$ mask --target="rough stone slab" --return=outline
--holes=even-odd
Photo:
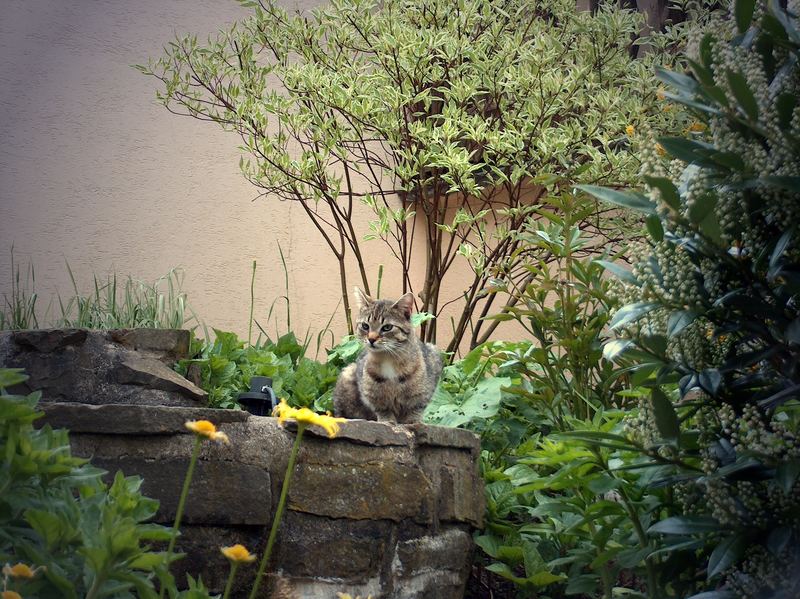
[[[460,449],[441,447],[426,446],[418,448],[419,463],[436,492],[435,501],[435,510],[438,521],[468,523],[478,528],[482,527],[485,508],[484,483],[479,474],[476,460],[471,453]]]
[[[396,521],[406,518],[427,522],[432,518],[430,501],[432,494],[431,484],[419,468],[402,464],[377,462],[373,464],[349,465],[333,465],[299,464],[289,492],[289,505],[292,510],[336,518],[391,520]]]
[[[84,329],[44,329],[40,330],[33,330],[15,331],[10,334],[14,344],[27,349],[31,349],[44,354],[49,354],[70,346],[80,346],[84,344],[88,336],[88,330]]]
[[[480,448],[480,441],[478,436],[472,432],[462,429],[431,425],[412,425],[412,429],[416,444],[422,446],[436,446],[468,449],[476,455],[478,455]]]
[[[440,476],[438,519],[444,522],[452,521],[468,523],[478,528],[482,528],[485,508],[484,481],[472,470],[468,470],[443,464]]]
[[[270,474],[265,470],[254,466],[227,462],[199,460],[196,466],[183,518],[186,523],[202,523],[208,525],[265,525],[271,522],[272,495]],[[94,457],[92,464],[109,471],[109,478],[119,469],[127,476],[138,475],[143,477],[142,494],[160,499],[160,508],[154,520],[163,523],[173,523],[183,483],[189,463],[188,455],[184,460],[145,460],[123,456],[116,459]]]
[[[319,577],[323,571],[326,578],[335,578],[353,584],[363,584],[379,576],[386,556],[392,549],[392,525],[385,521],[333,519],[298,513],[290,510],[286,512],[281,525],[275,558],[275,568],[287,577]]]
[[[186,588],[186,573],[194,577],[202,575],[203,582],[213,594],[221,594],[224,589],[229,572],[229,563],[218,549],[239,543],[260,556],[269,530],[262,527],[223,527],[186,524],[181,527],[181,533],[177,540],[175,552],[187,554],[184,558],[174,563],[172,570],[180,588]],[[238,570],[231,597],[246,599],[254,579],[258,563],[247,565],[242,565]],[[259,592],[259,599],[266,599],[270,597],[264,584],[265,592]],[[166,550],[165,542],[158,550]]]
[[[169,329],[119,329],[107,331],[109,339],[118,344],[135,351],[155,352],[162,361],[169,365],[180,360],[188,357],[191,335],[189,330]]]
[[[469,562],[473,544],[471,535],[463,530],[456,528],[449,528],[435,534],[398,542],[395,551],[395,555],[392,564],[392,573],[397,579],[395,586],[402,584],[399,579],[412,577],[417,574],[430,571],[449,570],[462,571]]]
[[[340,430],[335,438],[373,446],[410,446],[413,441],[413,435],[408,428],[402,425],[394,425],[383,422],[360,420],[351,420],[340,424]],[[306,434],[327,437],[327,433],[316,427],[306,428]],[[296,429],[296,423],[286,422],[290,429]]]
[[[337,593],[345,592],[354,598],[359,597],[363,599],[370,597],[374,599],[389,599],[387,595],[381,592],[380,578],[373,579],[363,584],[356,584],[325,578],[303,578],[287,577],[283,578],[279,576],[273,575],[269,578],[274,578],[275,590],[271,594],[265,595],[263,599],[334,599],[338,597]]]
[[[399,445],[380,445],[376,446],[364,445],[337,438],[332,439],[308,437],[304,436],[301,446],[298,459],[303,463],[333,466],[371,464],[382,462],[389,462],[416,466],[416,461],[412,447]]]
[[[186,379],[157,359],[130,354],[124,357],[113,369],[111,374],[115,382],[124,385],[134,385],[153,390],[159,390],[178,394],[193,399],[198,402],[205,402],[207,398],[207,393]]]
[[[94,433],[112,435],[139,435],[192,434],[185,427],[185,422],[191,420],[208,420],[218,425],[233,423],[246,422],[250,414],[242,411],[205,408],[193,408],[158,406],[124,405],[100,405],[69,402],[40,402],[40,408],[46,413],[42,421],[48,423],[55,428],[66,428],[75,433]]]
[[[381,599],[463,599],[466,585],[466,577],[451,570],[444,570],[440,571],[427,571],[399,581],[392,592],[377,596]]]

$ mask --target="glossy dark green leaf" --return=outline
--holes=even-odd
[[[722,540],[715,548],[710,555],[707,570],[707,577],[710,579],[721,573],[740,559],[744,552],[746,545],[745,541],[741,535],[733,535]]]
[[[640,193],[628,192],[623,192],[599,186],[591,185],[578,185],[577,188],[601,200],[617,205],[647,214],[656,214],[656,209],[655,204],[646,196]]]
[[[636,321],[650,312],[660,307],[660,304],[655,302],[639,302],[628,304],[624,306],[617,311],[609,324],[610,329],[619,328]]]
[[[688,215],[690,220],[694,223],[698,225],[704,221],[709,215],[713,213],[717,200],[716,195],[710,192],[708,192],[698,196],[689,208]]]
[[[714,42],[714,38],[710,33],[706,33],[703,37],[699,46],[699,55],[703,65],[707,68],[712,68],[713,64],[713,60],[712,47]]]
[[[657,214],[652,214],[647,216],[645,222],[647,230],[651,237],[655,242],[659,242],[663,240],[664,236],[664,230],[662,226],[660,218]]]
[[[795,94],[787,93],[783,93],[778,98],[776,104],[778,115],[779,124],[782,130],[786,131],[790,127],[795,107],[796,107],[798,99]]]
[[[800,473],[800,460],[796,459],[781,462],[776,469],[775,480],[782,488],[784,492],[788,495],[791,491]]]
[[[680,424],[674,407],[671,401],[663,391],[656,387],[651,391],[651,403],[654,413],[654,417],[657,429],[664,439],[673,440],[677,441],[680,435]]]
[[[769,0],[769,12],[780,24],[789,39],[796,44],[800,44],[800,34],[794,26],[789,16],[783,8],[779,0]]]
[[[758,179],[758,181],[796,193],[800,193],[800,177],[784,176],[769,176]]]
[[[789,544],[794,533],[790,527],[781,527],[772,530],[769,535],[767,541],[767,547],[772,554],[776,556],[779,556]]]
[[[753,93],[750,89],[744,76],[737,72],[733,71],[727,71],[727,77],[731,90],[739,105],[751,121],[757,121],[759,116],[759,110],[757,102]]]
[[[662,67],[656,67],[656,75],[659,80],[673,88],[693,94],[698,87],[698,83],[690,76],[661,68]]]
[[[677,187],[674,184],[669,178],[663,177],[644,176],[645,182],[651,187],[656,188],[660,192],[661,198],[668,206],[677,211],[680,209],[680,198]]]
[[[734,14],[738,30],[743,33],[748,30],[752,21],[755,5],[755,0],[735,0],[734,7]]]
[[[792,230],[786,230],[777,241],[769,260],[769,269],[772,273],[778,268],[785,253],[791,242],[792,236]]]
[[[627,283],[633,284],[638,286],[639,283],[633,273],[629,270],[617,263],[604,260],[596,260],[595,263],[600,265],[613,274],[619,279]]]
[[[712,368],[710,369],[706,369],[699,373],[698,378],[698,382],[701,388],[713,397],[717,395],[718,391],[723,379],[721,373],[716,369]]]
[[[718,521],[713,518],[704,516],[676,516],[659,521],[648,529],[648,533],[677,534],[701,534],[720,531],[722,527]]]
[[[667,326],[667,337],[673,337],[677,335],[693,322],[698,317],[698,313],[693,310],[679,310],[671,313],[668,319]]]
[[[736,594],[731,591],[723,590],[717,590],[713,591],[708,591],[693,595],[686,599],[736,599]]]

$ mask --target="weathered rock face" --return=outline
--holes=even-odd
[[[32,390],[41,390],[45,399],[67,402],[73,401],[88,404],[117,404],[199,406],[205,405],[207,393],[173,371],[171,367],[178,359],[187,357],[190,337],[188,331],[147,329],[100,331],[81,329],[52,329],[46,330],[11,331],[0,332],[0,365],[4,367],[24,368],[31,379],[13,391],[26,393]]]
[[[203,444],[176,550],[188,556],[177,564],[179,577],[185,572],[200,576],[213,591],[222,592],[229,568],[218,547],[241,543],[257,553],[262,551],[277,503],[295,433],[272,418],[252,416],[244,412],[202,408],[203,392],[171,371],[168,366],[188,352],[188,333],[172,331],[110,331],[61,330],[0,333],[0,365],[25,368],[31,378],[19,392],[42,389],[46,423],[70,430],[74,453],[109,471],[109,479],[117,471],[144,476],[143,493],[162,502],[156,520],[171,526],[194,440],[183,424],[188,420],[209,419],[230,436],[230,445]],[[396,426],[376,422],[352,421],[344,424],[335,440],[310,428],[304,436],[277,544],[262,595],[296,599],[333,599],[338,591],[378,599],[458,599],[463,596],[472,550],[472,530],[481,526],[484,509],[483,484],[477,469],[478,439],[468,431],[420,425]],[[255,566],[240,568],[236,597],[248,596]]]
[[[456,599],[463,596],[472,550],[471,532],[481,525],[484,507],[483,486],[477,471],[478,440],[467,431],[420,425],[396,426],[376,422],[354,421],[345,423],[334,440],[310,428],[304,436],[272,565],[271,584],[264,589],[263,597],[269,597],[275,583],[299,599],[332,599],[339,592],[389,599]],[[162,501],[157,520],[168,525],[173,520],[194,437],[182,425],[188,419],[210,419],[231,437],[231,445],[204,444],[190,493],[177,550],[188,554],[179,564],[180,571],[202,576],[205,583],[218,593],[224,585],[229,567],[217,548],[239,542],[260,553],[274,512],[295,433],[280,426],[274,418],[252,416],[244,412],[157,406],[91,405],[51,402],[42,405],[52,426],[70,428],[73,451],[105,469],[144,476],[143,492]],[[256,567],[240,568],[239,596],[247,596]]]

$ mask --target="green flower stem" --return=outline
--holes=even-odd
[[[166,554],[165,561],[167,572],[169,572],[170,564],[180,526],[189,489],[202,444],[202,440],[199,435],[195,435],[195,441],[188,469],[186,474],[177,509],[170,540]],[[163,599],[166,587],[162,584],[158,598]]]
[[[223,595],[223,599],[228,599],[231,590],[235,576],[236,571],[238,567],[238,562],[231,561],[230,566],[230,571],[229,575]]]
[[[306,426],[304,423],[298,422],[298,427],[296,437],[290,454],[278,504],[275,514],[265,550],[262,556],[253,586],[248,599],[255,599],[265,570],[270,558],[271,554],[285,507],[288,492],[302,436]]]

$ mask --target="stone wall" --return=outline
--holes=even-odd
[[[334,599],[337,592],[388,599],[455,599],[462,598],[472,556],[472,532],[481,526],[484,509],[483,484],[477,469],[478,439],[468,431],[423,425],[395,426],[377,422],[353,421],[344,424],[334,440],[312,427],[304,436],[264,598]],[[113,473],[119,470],[144,476],[143,493],[161,500],[157,521],[172,524],[194,437],[183,427],[186,420],[209,419],[230,436],[230,445],[204,444],[192,485],[177,550],[188,555],[176,565],[180,574],[200,575],[209,588],[221,592],[229,569],[218,547],[241,543],[260,554],[275,510],[295,432],[280,426],[275,418],[251,416],[247,412],[202,408],[182,390],[163,391],[165,405],[154,405],[156,398],[143,383],[121,383],[112,375],[123,362],[159,360],[159,352],[141,336],[136,344],[120,333],[46,331],[31,333],[0,334],[0,365],[25,366],[42,378],[27,381],[29,388],[44,388],[45,422],[69,429],[74,453]],[[57,382],[61,377],[84,378],[77,390],[94,389],[104,394],[101,401],[87,401],[70,386]],[[240,568],[237,596],[246,596],[256,566]],[[138,386],[148,405],[131,404],[138,396],[130,389]],[[119,390],[127,403],[114,402],[113,389]],[[46,364],[62,364],[54,370]]]

